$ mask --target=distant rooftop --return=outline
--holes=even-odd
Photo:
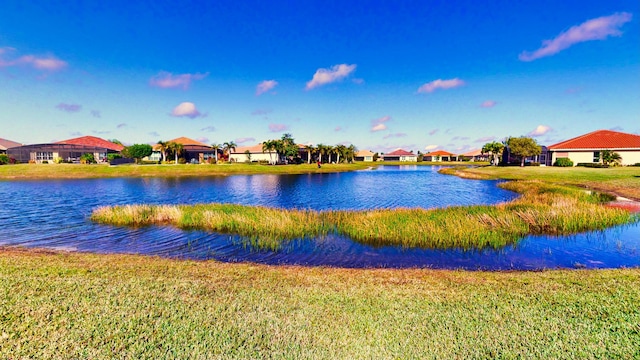
[[[22,146],[22,144],[9,140],[1,138],[0,139],[0,150],[6,151],[9,148],[15,147]]]
[[[84,136],[80,137],[56,142],[58,144],[66,144],[81,145],[90,147],[94,147],[103,148],[115,151],[121,151],[125,146],[118,144],[96,137],[92,136]]]

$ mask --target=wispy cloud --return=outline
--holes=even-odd
[[[343,79],[348,76],[355,71],[357,65],[355,64],[350,65],[344,64],[333,65],[330,69],[322,68],[318,69],[313,76],[312,80],[306,83],[306,90],[310,90],[319,86],[339,81]]]
[[[340,126],[336,126],[334,129],[335,132],[339,132],[343,130],[344,129]]]
[[[107,131],[105,130],[103,131],[93,130],[92,133],[98,135],[103,135],[111,133],[111,131]]]
[[[475,140],[474,139],[474,143],[484,143],[494,141],[496,140],[496,137],[494,136],[488,136],[486,137],[482,137]]]
[[[432,145],[428,145],[423,148],[427,151],[431,151],[437,149],[439,145],[435,144],[430,144]]]
[[[71,132],[70,135],[75,137],[79,137],[85,135],[81,132],[77,132],[78,131],[74,132]]]
[[[440,130],[438,129],[434,129],[432,130],[428,133],[430,136],[436,135],[435,134]]]
[[[264,93],[268,92],[275,88],[278,84],[278,82],[274,80],[264,80],[256,86],[256,96],[260,96]]]
[[[548,126],[544,125],[538,125],[535,129],[528,133],[527,135],[533,137],[539,137],[544,135],[553,130],[552,129],[552,128]]]
[[[171,111],[171,116],[178,117],[187,117],[192,119],[205,116],[205,115],[199,112],[196,107],[194,103],[188,102],[182,102]]]
[[[270,123],[268,126],[269,130],[272,132],[280,132],[288,130],[289,127],[287,125],[283,124]]]
[[[380,118],[371,120],[371,127],[370,132],[375,132],[382,131],[387,129],[387,126],[384,124],[390,120],[391,120],[391,117],[387,115]]]
[[[160,134],[158,132],[154,131],[150,132],[147,134],[151,136],[158,138],[156,137],[160,137]]]
[[[464,81],[457,78],[453,78],[455,79],[450,79],[446,80],[438,79],[424,84],[418,88],[417,93],[430,93],[436,90],[441,89],[449,89],[459,87],[465,85]]]
[[[457,136],[454,137],[450,140],[453,141],[466,141],[470,139],[469,137]]]
[[[156,75],[152,77],[149,81],[149,85],[152,86],[162,88],[181,88],[185,90],[189,88],[193,80],[200,80],[206,77],[210,73],[199,74],[201,73],[189,74],[173,74],[165,71],[161,71]]]
[[[394,138],[398,138],[405,137],[408,135],[405,133],[394,133],[392,134],[388,134],[383,137],[383,139]]]
[[[58,103],[60,104],[56,105],[56,108],[62,111],[73,113],[78,112],[82,109],[82,106],[78,104],[72,104],[62,103]]]
[[[616,126],[609,129],[609,130],[621,132],[624,131],[624,128],[623,128],[619,126]]]
[[[610,36],[621,36],[622,32],[618,29],[632,19],[632,14],[624,12],[619,13],[614,13],[613,15],[600,17],[588,20],[581,24],[573,27],[566,31],[561,33],[553,39],[543,41],[542,46],[538,49],[532,52],[523,51],[519,56],[520,61],[532,61],[544,57],[553,55],[578,43],[596,40],[603,40]]]
[[[55,71],[60,70],[68,66],[68,63],[52,55],[41,56],[31,55],[25,55],[9,60],[5,59],[5,55],[16,52],[16,48],[4,47],[0,49],[0,67],[26,66],[45,71]]]
[[[255,109],[251,114],[251,115],[256,116],[262,115],[266,115],[272,112],[272,110],[270,109]]]
[[[497,105],[497,102],[492,100],[485,100],[480,106],[480,107],[485,108],[491,108]]]
[[[119,130],[120,129],[125,127],[128,125],[125,123],[121,123],[116,126]]]
[[[208,127],[201,128],[200,131],[207,132],[215,132],[216,130],[217,129],[213,126],[206,126]]]
[[[91,115],[96,118],[101,118],[101,112],[97,110],[91,110]]]
[[[235,139],[236,144],[240,144],[250,142],[252,143],[256,141],[255,138],[251,137],[244,137]]]

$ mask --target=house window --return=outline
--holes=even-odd
[[[601,152],[597,151],[593,153],[593,162],[596,163],[600,162],[600,153]]]
[[[37,152],[36,155],[36,160],[39,161],[44,161],[53,160],[53,152]]]

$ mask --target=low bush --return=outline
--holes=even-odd
[[[579,163],[575,166],[581,167],[596,168],[609,168],[609,165],[607,165],[600,163]]]
[[[563,167],[572,167],[573,165],[573,161],[572,161],[568,158],[558,158],[554,164],[554,166]]]
[[[9,157],[5,154],[0,154],[0,165],[5,165],[9,163]]]

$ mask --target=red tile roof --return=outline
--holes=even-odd
[[[253,146],[244,146],[236,147],[234,151],[232,151],[232,153],[237,154],[241,154],[246,153],[244,152],[248,150],[251,153],[270,153],[266,151],[263,151],[262,142],[258,144]]]
[[[91,147],[95,147],[104,148],[115,151],[121,151],[124,147],[124,146],[117,144],[111,142],[97,137],[91,136],[85,136],[56,142],[59,144],[69,144],[82,145]]]
[[[442,150],[437,150],[439,151],[430,152],[423,155],[432,156],[454,156],[455,154]]]
[[[0,139],[0,150],[5,150],[9,148],[14,147],[22,146],[22,144],[9,140],[1,138]]]
[[[477,150],[472,150],[461,155],[466,156],[478,156],[482,155],[482,153],[481,149],[475,149]]]
[[[548,147],[551,150],[578,149],[640,149],[640,135],[636,135],[608,130],[599,130],[583,135],[555,144]]]
[[[394,151],[383,155],[386,157],[387,156],[416,156],[416,155],[410,152],[406,151],[402,149],[398,149]]]

